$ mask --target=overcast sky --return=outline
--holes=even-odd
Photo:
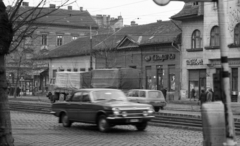
[[[139,24],[146,24],[155,22],[158,20],[169,20],[169,17],[179,12],[183,7],[184,3],[182,2],[171,2],[166,6],[159,6],[155,4],[152,0],[71,0],[73,1],[77,1],[72,4],[73,8],[74,9],[78,9],[79,11],[79,7],[83,7],[84,10],[88,10],[92,16],[93,15],[100,14],[105,15],[109,15],[116,18],[121,15],[122,16],[124,21],[124,25],[129,25],[131,21],[134,21]],[[28,2],[29,2],[30,6],[36,5],[38,0],[24,0]],[[48,4],[47,5],[50,3],[55,4],[59,4],[57,3],[65,0],[49,0]],[[12,0],[4,0],[5,3],[7,3],[6,5],[11,4],[8,2]]]

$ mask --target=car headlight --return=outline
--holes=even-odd
[[[125,110],[123,113],[122,111],[122,116],[125,117],[127,117],[127,112]]]
[[[153,108],[151,107],[148,108],[148,113],[151,114],[154,112]]]
[[[148,111],[143,111],[143,115],[145,116],[148,116]]]
[[[120,114],[120,110],[117,108],[112,108],[114,115],[119,115]]]

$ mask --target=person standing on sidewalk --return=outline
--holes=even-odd
[[[208,102],[212,102],[213,98],[213,92],[211,88],[209,88],[206,95],[207,101]]]

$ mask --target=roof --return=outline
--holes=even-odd
[[[181,32],[180,28],[181,26],[181,22],[177,21],[157,21],[159,22],[144,25],[140,25],[134,26],[124,27],[119,30],[103,42],[97,45],[95,48],[96,49],[116,48],[120,42],[125,38],[123,37],[127,37],[139,45],[159,44],[164,43],[171,43]]]
[[[57,58],[68,57],[77,56],[88,55],[90,50],[90,37],[84,37],[82,38],[78,38],[78,39],[66,44],[56,48],[55,49],[50,51],[47,55],[43,56],[39,56],[34,59],[46,59]],[[96,35],[92,37],[92,45],[93,47],[97,44],[101,42],[108,36],[110,36],[106,34],[102,34],[104,35]]]
[[[199,13],[199,11],[200,5],[194,5],[187,3],[186,2],[183,8],[180,12],[175,15],[174,15],[170,18],[174,20],[178,20],[188,17],[193,17],[201,15]]]
[[[78,27],[82,28],[83,27],[87,27],[92,26],[92,28],[98,28],[98,27],[97,23],[93,20],[92,16],[90,15],[88,11],[80,10],[72,10],[62,9],[44,8],[38,8],[34,13],[33,15],[43,16],[43,17],[36,20],[35,24],[48,25],[54,25],[67,26]],[[21,7],[19,11],[19,14],[22,14],[24,11],[24,15],[26,15],[30,13],[28,12],[32,12],[35,7]],[[21,21],[24,17],[19,19]],[[51,12],[50,14],[47,13]],[[48,14],[47,16],[44,15]]]

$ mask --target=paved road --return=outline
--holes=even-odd
[[[201,131],[195,131],[179,129],[168,128],[162,127],[149,126],[145,132],[137,132],[133,126],[117,126],[108,133],[100,133],[95,126],[92,125],[75,123],[71,128],[65,128],[61,126],[63,125],[57,123],[57,118],[51,115],[40,114],[30,113],[11,111],[12,126],[13,130],[13,134],[15,141],[15,146],[116,146],[180,146],[202,146],[202,135]],[[238,143],[240,143],[240,137],[237,137]]]

